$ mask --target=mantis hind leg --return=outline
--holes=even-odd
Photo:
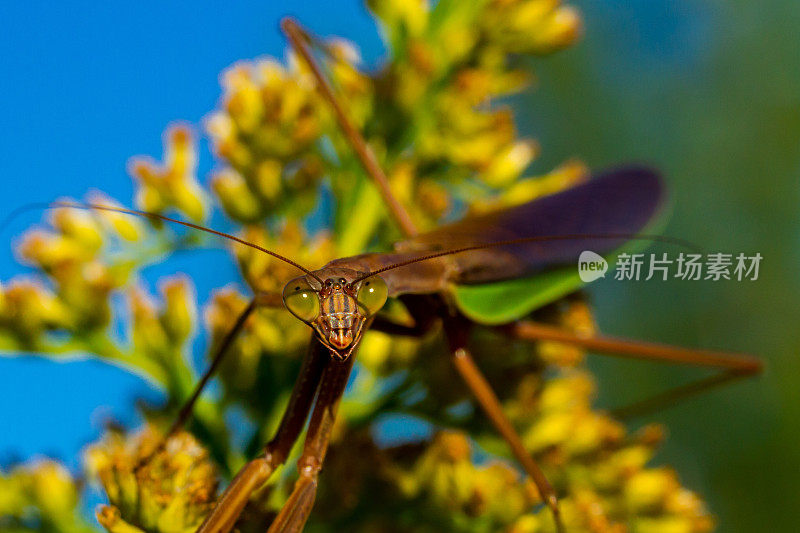
[[[500,327],[501,332],[516,338],[533,342],[545,340],[561,342],[581,347],[597,354],[657,362],[718,369],[718,374],[658,394],[629,406],[614,410],[613,414],[622,418],[630,418],[659,410],[672,405],[679,401],[739,379],[759,374],[763,369],[763,362],[756,357],[745,354],[692,349],[639,341],[594,335],[590,336],[583,336],[558,327],[526,320],[522,320]]]
[[[553,515],[557,531],[563,532],[564,528],[561,518],[557,496],[553,488],[537,463],[525,448],[520,437],[503,411],[501,403],[488,381],[477,366],[466,346],[468,324],[455,318],[447,318],[444,322],[445,333],[447,337],[454,365],[492,424],[508,444],[514,456],[536,485],[542,499]]]

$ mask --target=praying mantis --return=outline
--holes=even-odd
[[[295,50],[305,60],[365,171],[380,192],[390,214],[405,237],[391,253],[338,258],[316,271],[237,237],[159,215],[96,205],[92,207],[158,218],[236,240],[297,268],[303,274],[287,283],[282,294],[257,294],[235,321],[190,399],[182,408],[168,434],[180,429],[191,415],[191,409],[253,311],[261,306],[284,307],[313,330],[312,340],[282,421],[263,453],[245,465],[225,491],[198,532],[230,532],[253,491],[262,486],[286,459],[307,423],[307,435],[298,464],[298,479],[290,496],[268,531],[273,532],[301,531],[312,510],[319,475],[323,465],[338,404],[352,368],[362,336],[370,328],[395,335],[420,336],[431,334],[441,326],[455,368],[551,510],[557,528],[563,531],[557,495],[502,410],[500,402],[470,354],[469,331],[479,325],[469,319],[449,294],[453,285],[478,284],[528,277],[559,266],[574,266],[581,250],[611,252],[630,239],[657,239],[642,233],[660,209],[664,193],[658,174],[644,167],[619,168],[564,192],[526,204],[464,220],[421,234],[405,209],[392,193],[386,176],[313,57],[311,47],[315,41],[294,21],[286,18],[281,25]],[[721,374],[679,393],[686,394],[762,370],[760,360],[747,355],[686,349],[604,337],[583,337],[552,326],[532,322],[522,314],[503,324],[491,326],[508,335],[526,341],[554,340],[580,346],[596,352],[722,369]],[[398,298],[413,318],[413,325],[394,323],[378,313],[388,298]]]

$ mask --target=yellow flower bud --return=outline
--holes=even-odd
[[[585,455],[597,451],[602,447],[616,446],[623,438],[625,433],[624,428],[621,424],[601,415],[587,413],[586,417],[582,417],[571,438],[566,441],[565,450],[573,456]]]
[[[52,460],[46,459],[15,467],[7,474],[0,470],[0,521],[3,525],[3,531],[39,531],[43,529],[53,531],[83,531],[88,529],[79,515],[78,509],[80,484],[71,475],[64,466]]]
[[[35,465],[31,472],[31,493],[39,508],[45,514],[53,516],[70,514],[78,501],[77,489],[71,476],[65,467],[53,461],[48,460]]]
[[[5,303],[1,323],[21,342],[28,344],[37,338],[47,330],[71,326],[73,322],[72,314],[68,308],[48,290],[42,287],[40,283],[22,278],[13,279],[4,292],[4,299]]]
[[[244,179],[238,173],[231,169],[224,169],[214,174],[212,181],[212,188],[217,195],[223,207],[228,215],[237,220],[244,221],[254,221],[259,219],[262,215],[261,205],[257,198],[252,194]]]
[[[159,190],[152,186],[145,184],[143,181],[141,186],[137,190],[135,194],[135,204],[138,209],[144,211],[158,213],[162,212],[168,206],[167,202]],[[150,219],[153,224],[160,228],[161,223]]]
[[[146,533],[141,529],[131,525],[126,522],[121,518],[119,509],[115,507],[107,505],[101,505],[97,510],[96,517],[101,526],[111,533]]]
[[[201,221],[205,215],[205,197],[196,177],[197,156],[193,136],[188,127],[181,125],[173,125],[167,129],[164,135],[164,164],[159,164],[147,156],[132,158],[129,164],[129,172],[137,182],[136,203],[139,208],[146,211],[159,212],[172,207],[182,212],[194,221]]]
[[[267,159],[258,164],[255,174],[255,181],[256,189],[261,196],[271,202],[277,201],[282,188],[281,180],[282,170],[282,166],[277,160],[271,159]]]
[[[35,265],[47,272],[59,275],[61,267],[68,265],[75,265],[89,260],[95,256],[95,250],[89,250],[81,243],[75,239],[39,230],[33,230],[26,233],[18,248],[18,254],[25,261]]]
[[[427,0],[368,0],[367,4],[370,10],[392,31],[402,31],[412,36],[420,36],[426,27],[429,13],[429,6]]]
[[[142,239],[145,231],[141,219],[131,215],[122,213],[101,210],[96,212],[97,216],[104,221],[123,239],[130,241],[138,241]],[[92,204],[113,207],[122,207],[118,202],[103,193],[93,192],[88,197],[88,201]]]
[[[586,372],[571,372],[565,376],[550,380],[542,393],[540,401],[540,409],[544,412],[570,410],[578,408],[584,409],[588,408],[589,401],[595,390],[594,382]]]
[[[695,531],[692,527],[691,521],[683,517],[669,516],[659,517],[637,517],[634,521],[634,530],[638,533],[690,533]]]
[[[103,238],[101,230],[97,222],[94,217],[93,213],[79,209],[63,207],[54,210],[51,219],[51,223],[56,230],[63,235],[69,237],[79,243],[88,250],[95,250],[99,249],[103,242]],[[72,202],[69,198],[64,198],[57,201],[69,203]]]
[[[259,89],[252,77],[250,69],[244,64],[239,64],[227,70],[223,75],[223,81],[226,91],[225,107],[237,130],[246,133],[253,133],[259,125],[263,111],[262,101]]]
[[[510,530],[510,533],[536,533],[540,532],[546,517],[540,517],[540,515],[526,514],[517,519]]]
[[[536,156],[538,152],[538,145],[531,141],[519,141],[504,148],[489,165],[483,174],[483,179],[489,184],[496,187],[504,186],[517,178]]]
[[[558,9],[552,14],[546,24],[542,25],[539,31],[533,33],[532,38],[528,45],[533,52],[540,53],[548,52],[568,46],[572,44],[580,38],[583,28],[582,20],[578,11],[572,7],[566,6]]]
[[[527,432],[522,436],[526,449],[534,453],[562,443],[571,436],[575,421],[575,417],[570,414],[562,413],[554,413],[540,416]]]
[[[636,513],[652,512],[656,510],[660,510],[669,496],[680,488],[674,472],[665,468],[644,470],[634,475],[625,485],[625,496],[628,506]]]
[[[176,276],[165,281],[161,287],[165,303],[159,318],[164,330],[174,345],[181,345],[191,333],[196,316],[193,289],[190,279],[184,276]]]
[[[132,325],[132,337],[134,346],[144,355],[164,355],[170,351],[170,344],[169,339],[161,323],[158,319],[155,304],[150,296],[140,288],[133,288],[128,291],[128,296]]]

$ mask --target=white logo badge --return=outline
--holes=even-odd
[[[594,252],[586,250],[580,254],[578,264],[578,271],[580,279],[584,282],[587,283],[594,281],[599,278],[604,277],[608,269],[608,262],[601,256]]]

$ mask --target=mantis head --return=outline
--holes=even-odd
[[[329,269],[323,272],[317,272],[315,276],[301,276],[290,281],[283,290],[283,300],[286,307],[294,316],[312,327],[320,342],[326,346],[334,358],[341,360],[347,359],[358,344],[363,333],[365,322],[382,308],[387,299],[388,291],[386,283],[380,276],[363,277],[365,273],[344,269]]]

